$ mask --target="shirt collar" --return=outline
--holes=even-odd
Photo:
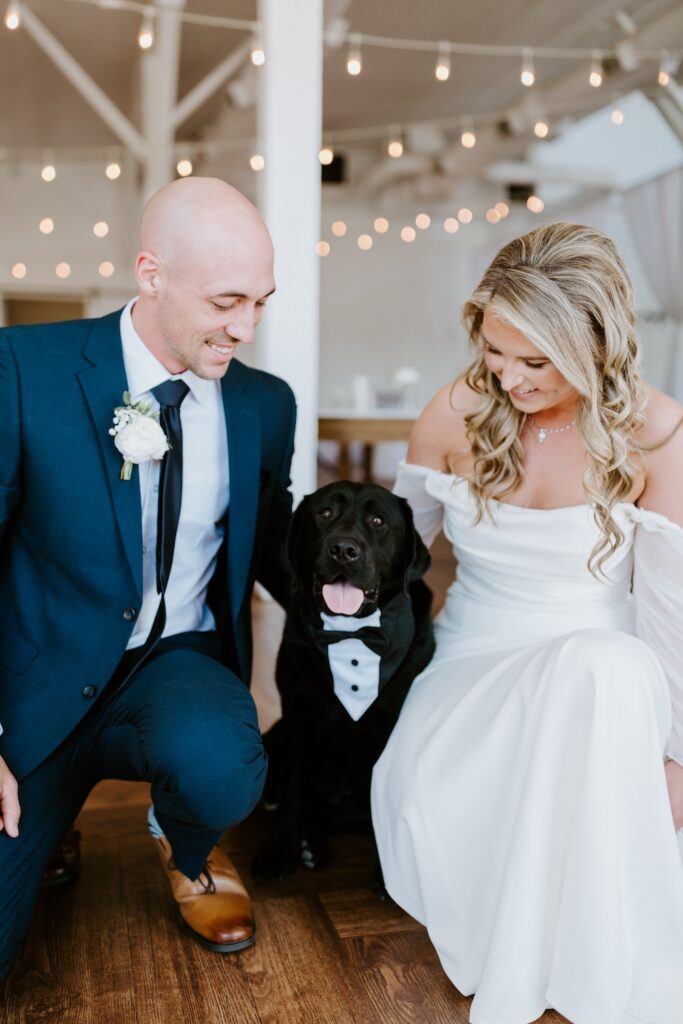
[[[197,376],[194,372],[188,369],[181,374],[171,374],[153,354],[140,337],[134,326],[132,316],[132,308],[138,297],[129,301],[121,315],[120,328],[124,361],[129,391],[133,405],[159,384],[170,378],[183,380],[187,384],[194,399],[200,403],[204,400],[210,382]]]

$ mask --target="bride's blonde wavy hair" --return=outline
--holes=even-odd
[[[481,519],[491,499],[502,499],[521,485],[525,454],[519,437],[527,415],[515,408],[495,375],[486,367],[481,327],[485,309],[524,334],[553,364],[579,395],[575,425],[591,459],[582,481],[602,535],[589,557],[589,569],[595,576],[625,538],[612,513],[615,504],[631,493],[638,470],[632,456],[637,449],[636,434],[643,424],[644,397],[639,366],[639,350],[629,275],[612,241],[597,229],[569,223],[555,223],[537,229],[505,245],[490,264],[475,292],[463,307],[463,320],[476,354],[464,373],[467,384],[482,397],[481,406],[464,416],[475,469],[469,483]]]

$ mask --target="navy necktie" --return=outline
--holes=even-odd
[[[160,470],[156,549],[156,583],[158,592],[164,595],[170,574],[180,513],[182,494],[182,430],[180,414],[180,407],[190,388],[183,380],[168,380],[152,389],[152,393],[160,404],[160,424],[170,446],[163,459]]]

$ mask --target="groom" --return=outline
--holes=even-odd
[[[278,561],[291,513],[289,478],[295,419],[294,397],[285,382],[232,360],[242,345],[249,344],[274,285],[272,242],[258,212],[240,193],[216,179],[187,178],[166,186],[151,199],[144,212],[136,271],[139,296],[123,309],[102,319],[0,330],[0,725],[0,976],[6,973],[28,924],[45,865],[96,781],[106,778],[149,780],[153,791],[148,823],[185,926],[203,944],[222,953],[245,948],[255,940],[250,899],[226,854],[216,845],[224,830],[247,816],[261,794],[266,764],[248,683],[251,664],[250,597],[255,577],[282,603],[288,587]],[[123,392],[160,418],[134,416],[128,435],[112,435],[114,408],[124,404]],[[125,456],[134,461],[130,479],[120,478]],[[158,444],[152,459],[144,440],[151,432]]]

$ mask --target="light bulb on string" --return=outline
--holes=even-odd
[[[499,214],[500,218],[503,219],[508,216],[509,212],[509,206],[505,202],[501,201],[496,203],[494,207],[495,211]]]
[[[538,213],[542,212],[544,208],[544,204],[543,200],[539,197],[535,195],[531,195],[527,200],[526,205],[529,210],[534,213]]]
[[[176,166],[176,171],[180,177],[187,177],[191,175],[193,171],[193,165],[191,160],[187,158],[179,160]]]
[[[153,13],[149,7],[143,16],[137,38],[138,47],[145,51],[151,49],[154,44],[154,26]]]
[[[425,213],[419,213],[415,219],[415,223],[417,227],[421,230],[425,230],[429,227],[431,223],[431,219],[429,215]]]
[[[113,160],[106,165],[105,172],[107,178],[112,181],[117,180],[121,174],[121,167],[118,161]]]
[[[546,121],[539,120],[535,123],[534,128],[534,133],[538,138],[543,139],[547,138],[549,131],[549,127]]]
[[[46,182],[51,182],[55,180],[57,172],[55,167],[52,163],[48,162],[41,168],[41,178]]]
[[[114,264],[110,261],[103,261],[98,268],[98,273],[104,278],[109,278],[114,274],[115,270]]]
[[[403,155],[404,147],[400,132],[398,131],[393,131],[390,138],[387,148],[388,155],[394,159],[398,159]]]
[[[315,250],[318,256],[324,257],[330,254],[330,245],[326,240],[322,240],[316,243]]]
[[[21,17],[19,5],[15,3],[9,3],[4,16],[4,22],[7,29],[13,31],[19,28],[21,24]]]
[[[343,237],[347,232],[347,226],[345,222],[339,220],[332,223],[331,230],[335,237]]]
[[[522,84],[527,87],[531,87],[535,81],[535,75],[533,59],[533,52],[528,49],[524,49],[522,56],[522,66],[520,74],[520,79]]]
[[[457,219],[452,217],[449,217],[444,220],[444,229],[447,233],[452,234],[456,233],[459,229],[459,223]]]
[[[666,53],[662,53],[659,67],[657,80],[659,85],[663,87],[669,86],[671,80],[672,66],[673,68],[672,62]]]
[[[497,224],[501,219],[500,215],[495,208],[492,208],[487,211],[486,216],[487,221],[492,224]]]
[[[596,51],[594,52],[589,77],[589,84],[595,88],[600,87],[602,83],[602,73],[601,54]]]
[[[474,132],[470,129],[465,129],[461,135],[461,143],[464,147],[469,149],[473,148],[476,144],[476,136]]]
[[[374,220],[373,228],[378,234],[383,234],[387,232],[389,228],[389,221],[383,217],[379,217]]]
[[[334,150],[329,146],[325,146],[320,149],[319,154],[319,160],[322,166],[326,166],[330,165],[334,159]]]
[[[65,279],[69,277],[71,273],[71,265],[67,262],[60,262],[55,269],[55,275],[61,279]]]
[[[252,64],[257,67],[264,66],[266,58],[260,31],[255,31],[253,35],[250,54],[250,59]]]
[[[438,81],[444,82],[449,79],[451,72],[451,61],[450,48],[447,43],[439,43],[439,51],[435,67],[435,76]]]
[[[260,154],[253,154],[250,158],[250,166],[253,171],[258,172],[262,171],[265,166],[265,161],[264,157]]]
[[[354,77],[360,75],[362,68],[361,45],[361,35],[352,35],[349,40],[349,47],[346,66],[348,74]]]
[[[47,235],[52,233],[54,229],[54,222],[52,218],[46,217],[41,220],[39,224],[39,229],[42,234]]]
[[[20,280],[26,277],[27,271],[26,265],[22,261],[14,264],[11,270],[11,274],[15,279]]]
[[[624,120],[624,114],[619,108],[615,107],[611,113],[611,121],[613,125],[619,126],[623,124]]]
[[[472,222],[473,216],[472,211],[468,208],[461,208],[458,212],[457,216],[458,220],[461,224],[468,224]]]
[[[363,251],[367,251],[372,248],[373,240],[371,236],[367,234],[361,234],[357,240],[357,244],[359,248]]]

